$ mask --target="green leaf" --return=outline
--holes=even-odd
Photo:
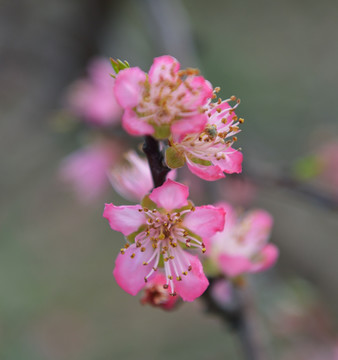
[[[147,195],[142,199],[141,204],[141,205],[143,208],[147,208],[151,210],[158,208],[157,207],[157,205],[150,199],[148,195]]]
[[[159,140],[167,139],[169,137],[171,133],[170,129],[170,125],[163,125],[159,126],[153,125],[155,131],[153,135],[152,133],[152,136]]]
[[[110,58],[110,61],[116,75],[122,70],[130,67],[129,63],[125,60],[124,62],[119,59],[116,59]],[[115,75],[113,74],[110,75],[115,78]]]
[[[136,231],[132,233],[127,236],[126,235],[126,239],[131,243],[134,243],[135,242],[135,238],[141,231],[145,230],[145,226],[144,225],[140,225],[142,226]]]
[[[165,155],[167,166],[173,169],[175,169],[181,167],[185,164],[185,156],[174,147],[168,147]]]
[[[206,160],[194,157],[189,158],[191,159],[191,161],[197,164],[203,165],[206,166],[210,166],[212,165],[211,161]]]

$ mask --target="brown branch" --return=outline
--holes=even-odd
[[[159,142],[150,135],[145,136],[145,141],[143,145],[143,151],[147,157],[150,169],[153,177],[154,187],[158,187],[162,185],[165,181],[167,175],[171,170],[165,163],[163,154],[160,148]]]

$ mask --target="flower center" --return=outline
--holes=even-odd
[[[143,266],[152,265],[152,268],[144,279],[146,283],[149,277],[155,272],[163,261],[163,265],[167,281],[163,286],[165,290],[170,286],[171,295],[176,295],[174,288],[174,279],[178,281],[182,281],[182,275],[187,276],[192,269],[192,266],[186,253],[183,249],[184,245],[188,248],[194,247],[200,249],[203,253],[206,251],[204,242],[197,236],[184,227],[184,216],[188,213],[196,209],[192,206],[189,208],[181,211],[163,212],[155,209],[142,208],[138,210],[145,213],[147,221],[145,230],[141,231],[135,238],[135,244],[129,245],[128,243],[125,247],[133,246],[135,250],[131,255],[131,259],[135,258],[137,250],[144,254]],[[121,249],[123,255],[126,249]]]

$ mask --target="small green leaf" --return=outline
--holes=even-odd
[[[189,158],[191,159],[191,161],[197,164],[199,164],[205,166],[210,166],[212,165],[211,161],[206,160],[194,157]]]
[[[129,63],[126,61],[124,61],[124,62],[119,59],[116,59],[110,58],[110,61],[116,75],[122,70],[130,67]],[[113,74],[110,75],[113,77],[115,77],[115,75]]]
[[[165,139],[169,137],[171,133],[170,129],[170,125],[163,125],[159,126],[153,125],[155,131],[153,135],[152,133],[152,136],[159,140],[161,140]]]
[[[180,152],[174,147],[168,147],[166,151],[166,156],[165,154],[167,166],[173,169],[175,169],[181,167],[185,164],[185,159],[184,155]]]
[[[127,236],[126,235],[126,239],[131,243],[134,243],[135,242],[135,238],[139,233],[145,229],[145,227],[143,224],[138,230],[132,233]]]
[[[157,207],[157,205],[150,199],[148,195],[147,195],[142,199],[141,204],[141,205],[143,208],[147,208],[151,210],[158,208]]]

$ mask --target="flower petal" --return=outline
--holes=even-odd
[[[216,159],[212,161],[213,164],[219,166],[224,172],[229,174],[236,173],[240,173],[242,172],[242,168],[243,154],[238,150],[234,150],[236,149],[228,148],[225,153],[224,151],[225,159],[217,160]]]
[[[144,213],[138,210],[141,209],[141,205],[129,206],[116,206],[112,204],[105,204],[105,207],[103,215],[104,218],[108,219],[110,225],[113,230],[118,231],[122,233],[127,236],[140,228],[140,226],[146,223],[146,219]]]
[[[140,135],[144,135],[153,134],[154,132],[154,128],[149,124],[143,120],[139,118],[135,112],[131,109],[126,109],[123,115],[122,121],[122,125],[123,127],[129,134],[137,136]]]
[[[157,57],[155,58],[151,67],[149,71],[149,79],[151,83],[156,83],[160,81],[167,80],[171,80],[177,76],[177,73],[180,67],[180,65],[178,61],[173,57],[168,55],[164,55],[164,56]]]
[[[272,244],[267,244],[258,255],[258,258],[261,260],[258,262],[253,262],[251,267],[250,272],[257,272],[266,270],[275,264],[277,260],[279,255],[279,251],[277,247],[276,246]]]
[[[221,269],[223,273],[230,277],[235,277],[241,274],[249,271],[252,265],[250,261],[245,257],[241,256],[234,256],[225,254],[221,254],[218,258],[218,262]]]
[[[177,294],[181,296],[184,301],[190,302],[194,300],[198,297],[202,295],[207,288],[209,284],[209,282],[204,273],[202,265],[200,261],[197,256],[193,256],[187,253],[185,255],[189,262],[192,267],[192,270],[188,272],[188,276],[183,276],[181,281],[174,280],[175,290]]]
[[[149,196],[150,199],[157,204],[158,207],[163,208],[170,211],[171,210],[180,208],[184,206],[189,205],[187,199],[189,195],[189,188],[184,185],[171,180],[172,179],[167,179],[165,183],[162,186],[155,188]]]
[[[201,113],[193,116],[187,117],[175,122],[171,127],[171,131],[175,137],[178,141],[182,140],[187,134],[192,133],[198,133],[203,131],[207,123],[208,119],[206,114],[205,113]]]
[[[225,221],[225,212],[223,208],[218,208],[211,205],[207,205],[203,206],[197,207],[196,206],[195,211],[188,213],[185,217],[183,221],[183,226],[200,236],[204,239],[207,240],[215,234],[215,233],[224,229]]]
[[[226,177],[218,165],[212,166],[213,165],[208,166],[197,164],[193,162],[187,157],[186,158],[188,167],[191,172],[201,178],[208,181],[213,181],[222,178]]]
[[[116,78],[114,88],[115,97],[119,103],[124,109],[131,108],[135,107],[139,102],[142,96],[143,88],[143,84],[146,79],[146,74],[142,70],[137,67],[129,68],[120,71]]]
[[[147,265],[143,265],[143,262],[145,262],[151,257],[153,250],[151,247],[146,248],[147,251],[141,252],[139,247],[138,249],[134,243],[127,249],[126,249],[124,254],[120,253],[116,259],[113,274],[119,286],[128,293],[132,295],[136,295],[146,284],[144,279],[150,272],[153,266],[153,262],[151,262]],[[154,272],[149,278],[149,281],[154,276]],[[131,256],[134,254],[133,259]]]

